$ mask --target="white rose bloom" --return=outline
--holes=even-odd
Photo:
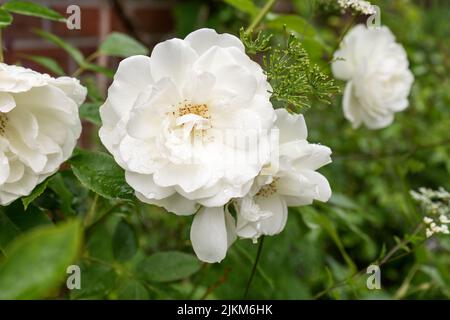
[[[78,80],[66,77],[55,78],[22,67],[0,63],[0,205],[6,205],[20,197],[28,195],[38,184],[57,171],[60,165],[70,157],[81,132],[81,125],[78,113],[78,107],[84,101],[86,94],[86,89],[79,84]]]
[[[280,161],[278,170],[272,176],[258,176],[248,195],[236,201],[237,217],[237,235],[243,238],[257,239],[260,235],[274,235],[280,233],[285,228],[288,212],[287,206],[299,206],[311,204],[315,200],[327,202],[331,195],[331,190],[327,179],[315,170],[331,162],[331,151],[328,147],[316,144],[310,144],[307,140],[307,128],[303,116],[290,114],[284,109],[276,109],[277,117],[275,125],[279,130],[280,139],[279,152]]]
[[[347,81],[344,93],[343,102],[344,115],[357,129],[363,122],[369,129],[377,129],[385,127],[391,124],[394,118],[394,113],[401,111],[408,107],[408,96],[414,79],[409,67],[407,56],[403,47],[395,41],[395,37],[387,27],[375,28],[368,28],[363,25],[357,25],[344,37],[339,50],[335,51],[332,71],[336,78]]]
[[[225,226],[226,216],[222,208],[231,198],[242,197],[249,191],[254,179],[268,160],[267,137],[275,119],[275,113],[270,102],[269,85],[261,67],[246,55],[244,46],[238,38],[229,34],[218,34],[212,29],[200,29],[190,34],[184,39],[171,39],[156,45],[150,57],[144,56],[134,56],[123,60],[120,64],[108,93],[107,100],[100,110],[103,125],[99,133],[101,140],[120,166],[125,169],[127,182],[136,192],[136,196],[144,202],[157,205],[179,215],[193,215],[201,204],[207,208],[198,213],[194,219],[191,237],[196,254],[207,262],[220,261],[226,254],[227,242],[216,243],[221,239],[228,239]],[[231,133],[241,138],[247,134],[266,147],[260,149],[262,156],[255,157],[255,150],[234,144],[221,136]],[[253,160],[230,163],[233,157]]]

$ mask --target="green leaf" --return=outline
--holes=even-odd
[[[131,259],[136,253],[138,249],[138,240],[134,229],[132,225],[122,219],[117,225],[114,232],[112,245],[115,259],[121,261],[126,261]]]
[[[12,15],[6,11],[0,8],[0,28],[3,28],[8,26],[12,23],[13,19]]]
[[[186,278],[199,271],[201,264],[195,256],[181,252],[172,251],[170,252],[159,252],[147,257],[140,262],[137,267],[138,273],[140,274],[149,281],[164,282],[180,280]]]
[[[76,155],[69,160],[75,175],[85,187],[102,196],[108,199],[124,199],[129,200],[133,199],[134,195],[133,189],[126,183],[123,169],[119,167],[111,156],[105,153],[80,150]]]
[[[110,291],[114,288],[116,283],[117,275],[112,266],[106,264],[100,263],[86,263],[82,262],[80,266],[81,272],[81,289],[77,290],[72,290],[70,294],[71,299],[102,299],[106,297]]]
[[[45,31],[41,30],[35,30],[34,32],[43,38],[50,42],[51,42],[64,50],[81,66],[83,66],[87,64],[85,60],[84,55],[76,48],[67,42],[55,35]]]
[[[14,13],[24,15],[33,16],[56,21],[65,22],[65,18],[55,11],[42,5],[33,2],[13,0],[6,3],[2,6],[3,9]]]
[[[102,93],[98,86],[94,77],[87,77],[84,81],[83,85],[85,85],[88,91],[88,97],[92,100],[96,102],[100,105],[104,102],[105,98]]]
[[[110,34],[100,46],[99,50],[102,54],[112,56],[123,57],[127,57],[135,55],[148,55],[149,51],[146,47],[134,39],[125,34],[114,32]]]
[[[46,227],[33,230],[18,238],[10,244],[6,250],[7,257],[0,266],[0,299],[31,299],[44,298],[64,280],[66,268],[75,261],[79,251],[82,237],[80,224],[77,220],[56,226]]]
[[[44,212],[44,211],[34,205],[30,205],[26,211],[21,201],[16,201],[12,203],[12,204],[5,208],[4,212],[15,225],[22,231],[27,231],[31,229],[45,225],[51,225],[52,223],[51,219]]]
[[[99,110],[101,103],[89,102],[81,105],[79,109],[80,118],[88,121],[96,125],[101,126],[102,122],[101,121]]]
[[[255,16],[258,14],[259,10],[257,6],[250,0],[225,0],[223,1],[242,12],[252,15],[250,16]]]
[[[42,66],[46,68],[53,73],[58,76],[63,76],[66,74],[65,73],[61,66],[54,59],[43,56],[31,55],[23,55],[24,58],[37,63]]]
[[[42,193],[46,190],[48,183],[48,179],[47,179],[36,187],[32,192],[31,194],[21,199],[25,210],[27,210],[28,206],[36,199],[41,195],[44,194]]]
[[[114,71],[106,67],[101,66],[96,64],[90,63],[85,63],[82,65],[83,69],[88,70],[95,72],[104,74],[105,75],[110,78],[113,78],[114,74]]]
[[[68,189],[62,176],[60,172],[49,179],[49,183],[48,186],[52,191],[58,195],[61,206],[61,211],[67,216],[75,215],[76,214],[73,208],[72,209],[72,204],[74,196],[72,192]]]
[[[145,300],[149,299],[149,294],[145,286],[138,281],[134,279],[129,279],[119,288],[118,293],[118,299],[123,300]]]
[[[2,210],[0,210],[0,250],[4,250],[8,243],[9,243],[20,234],[20,230]]]
[[[278,15],[267,23],[268,27],[274,28],[283,31],[286,26],[287,31],[295,32],[298,36],[312,37],[315,35],[315,31],[313,27],[303,18],[297,15]]]

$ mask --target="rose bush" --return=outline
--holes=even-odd
[[[16,15],[29,15],[64,24],[64,16],[40,4],[14,0],[0,4],[0,25],[5,62],[0,64],[0,299],[308,299],[449,298],[450,277],[448,187],[450,110],[448,44],[448,14],[441,3],[404,1],[268,1],[176,2],[173,12],[175,27],[152,49],[123,33],[111,32],[88,57],[68,39],[38,29],[34,35],[65,51],[72,61],[63,67],[46,52],[41,56],[19,53],[12,38]],[[367,290],[377,278],[364,276],[373,264],[381,268],[382,290]],[[133,21],[136,5],[118,15]],[[140,30],[135,34],[153,42],[156,37]],[[51,22],[45,30],[54,30]]]

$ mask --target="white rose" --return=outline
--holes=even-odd
[[[84,101],[86,94],[86,89],[79,84],[78,80],[66,77],[53,78],[46,74],[41,74],[26,68],[0,63],[0,205],[6,205],[20,197],[29,195],[36,185],[57,171],[60,165],[70,157],[81,132],[81,125],[78,113],[78,107]]]
[[[387,27],[375,28],[368,28],[363,25],[356,25],[343,39],[340,49],[335,52],[332,70],[336,78],[347,81],[343,99],[344,116],[357,128],[363,123],[370,129],[377,129],[385,127],[391,124],[394,118],[394,113],[401,111],[408,107],[408,97],[413,81],[413,76],[409,68],[406,52],[402,46],[395,42],[395,37]]]
[[[286,225],[288,211],[287,206],[299,206],[311,204],[315,200],[327,202],[331,195],[331,190],[327,179],[315,170],[331,162],[331,151],[328,147],[316,144],[310,144],[307,140],[307,128],[303,116],[290,114],[284,109],[276,109],[277,119],[275,125],[279,130],[279,137],[280,141],[279,148],[279,168],[273,175],[267,176],[262,175],[258,176],[248,195],[236,202],[237,216],[237,235],[243,238],[257,239],[261,235],[274,235],[280,233]]]
[[[161,206],[171,212],[181,215],[195,214],[200,205],[206,206],[194,218],[191,235],[194,249],[201,260],[211,262],[220,261],[225,255],[228,244],[219,240],[234,238],[228,236],[225,221],[230,219],[225,213],[223,207],[230,199],[244,196],[249,190],[255,178],[269,158],[268,135],[275,119],[275,113],[270,102],[269,85],[261,67],[246,55],[244,46],[238,38],[229,34],[218,34],[212,29],[200,29],[190,34],[184,39],[171,39],[156,45],[150,57],[134,56],[123,60],[120,64],[108,93],[107,100],[100,110],[103,125],[99,133],[101,140],[120,166],[125,169],[126,182],[136,191],[136,196],[144,202]],[[258,142],[261,147],[258,158],[255,149],[245,147],[246,136]],[[223,137],[230,133],[240,140],[236,143]]]

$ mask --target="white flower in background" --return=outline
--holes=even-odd
[[[249,190],[254,180],[268,160],[270,151],[265,141],[275,119],[275,113],[270,102],[269,85],[261,67],[247,56],[243,45],[239,39],[230,34],[218,34],[212,29],[200,29],[188,35],[184,40],[173,39],[160,43],[154,48],[151,57],[141,56],[130,57],[121,62],[108,93],[107,100],[100,110],[103,124],[99,134],[103,143],[126,173],[126,179],[140,200],[163,207],[172,212],[182,215],[195,214],[200,204],[208,208],[197,213],[193,223],[191,237],[195,251],[202,260],[210,262],[219,261],[225,256],[227,243],[216,241],[233,238],[226,234],[226,216],[222,207],[232,198],[243,197]],[[255,157],[255,150],[222,138],[227,133],[233,133],[244,142],[246,135],[261,146],[259,157]],[[229,162],[235,157],[245,160]]]
[[[342,7],[340,8],[346,9],[350,8],[356,11],[366,15],[371,15],[376,13],[376,9],[374,7],[369,1],[359,0],[337,0],[338,4]]]
[[[81,124],[78,114],[78,107],[84,101],[86,94],[86,89],[79,84],[78,80],[66,77],[53,78],[46,74],[41,74],[26,68],[0,63],[0,205],[6,205],[20,197],[28,195],[41,182],[46,178],[56,172],[61,164],[70,157],[81,132]]]
[[[424,188],[419,188],[418,192],[414,191],[410,191],[412,198],[420,203],[427,215],[423,218],[426,228],[426,236],[429,237],[437,233],[446,234],[450,234],[448,225],[450,224],[450,193],[441,187],[437,190],[435,190]]]
[[[406,52],[402,46],[395,42],[395,37],[387,27],[375,28],[367,28],[363,25],[357,25],[344,37],[339,50],[335,52],[332,70],[336,78],[347,81],[344,92],[343,103],[344,115],[352,123],[355,128],[359,127],[362,123],[371,129],[378,129],[390,125],[393,121],[395,112],[401,111],[408,107],[408,96],[414,79],[409,67]]]
[[[277,117],[275,125],[279,129],[280,139],[279,154],[280,158],[278,171],[270,176],[258,176],[249,194],[245,197],[236,201],[237,215],[237,235],[243,238],[250,238],[255,241],[261,235],[274,235],[280,233],[285,228],[288,212],[288,206],[299,206],[311,204],[315,200],[327,202],[331,195],[331,190],[327,179],[315,170],[331,162],[331,150],[325,146],[307,143],[307,127],[302,115],[291,115],[284,109],[276,109]]]

